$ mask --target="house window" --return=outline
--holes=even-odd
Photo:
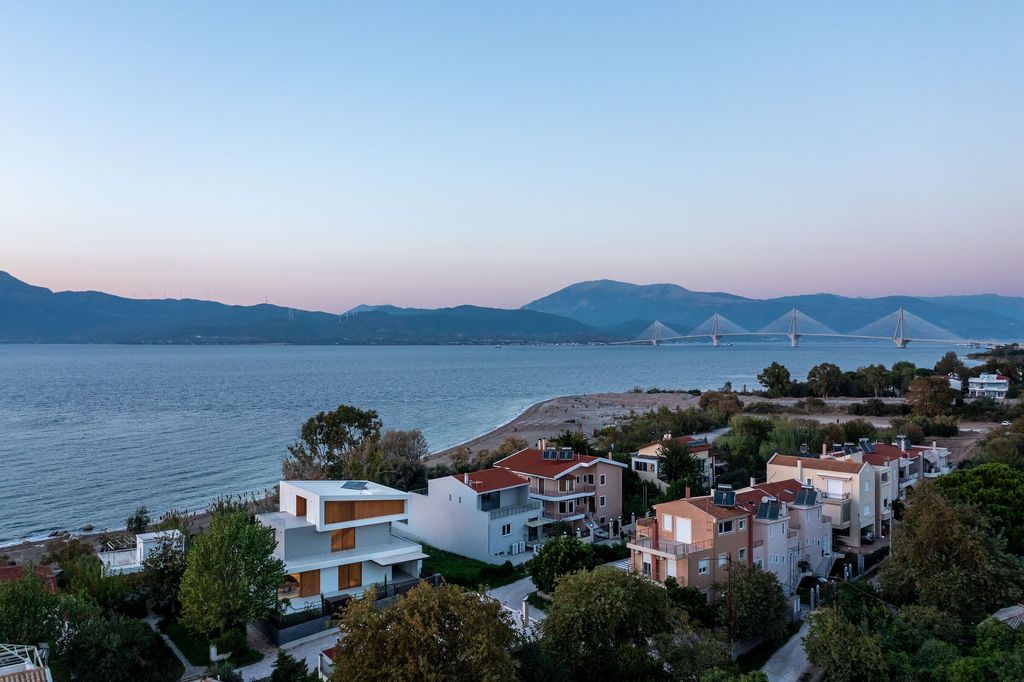
[[[666,531],[671,532],[672,530],[672,516],[669,514],[663,514],[663,526]]]
[[[872,513],[872,509],[870,504],[866,504],[864,505],[863,506],[863,511],[862,509],[863,516],[870,516]]]
[[[698,574],[701,575],[707,574],[709,567],[709,559],[701,559],[698,563]]]
[[[718,554],[718,567],[722,567],[726,566],[728,559],[727,554]]]
[[[718,534],[724,534],[733,532],[734,526],[733,527],[734,521],[732,520],[725,521],[719,522],[718,527]]]
[[[599,506],[601,507],[605,507],[606,505],[606,496],[600,496],[599,501]]]
[[[586,477],[586,482],[589,484],[593,485],[594,483],[594,475],[589,473]]]
[[[603,486],[606,485],[606,474],[600,474],[599,479],[599,484]]]
[[[782,526],[782,533],[785,534],[787,530],[787,522],[783,521]]]
[[[745,519],[740,519],[738,523],[739,524],[738,526],[739,530],[744,530],[745,528]]]
[[[863,484],[863,488],[864,492],[869,492],[870,490],[870,481],[868,480],[864,480]]]
[[[599,523],[600,525],[604,525],[606,522],[606,517],[602,516],[603,517],[599,517]]]
[[[511,524],[504,524],[501,529],[501,532],[502,536],[507,536],[511,534]]]
[[[770,538],[774,536],[774,524],[770,525],[769,526],[769,536]]]
[[[452,501],[452,494],[449,494],[448,497],[449,501]]]
[[[647,462],[635,461],[634,464],[634,469],[637,471],[647,471]]]
[[[754,565],[758,567],[759,568],[763,568],[764,564],[763,559],[759,558],[754,561]]]
[[[352,564],[338,566],[338,589],[340,590],[358,587],[362,584],[362,563],[354,563]]]
[[[740,548],[738,552],[738,556],[740,560],[745,560],[746,558],[746,548]]]

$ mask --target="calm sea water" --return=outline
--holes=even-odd
[[[715,349],[707,345],[583,347],[266,347],[50,346],[0,345],[0,541],[36,536],[57,529],[76,529],[90,522],[98,528],[122,526],[132,509],[144,503],[155,514],[171,508],[200,508],[218,494],[259,490],[276,483],[286,446],[295,439],[301,422],[316,411],[347,403],[379,411],[387,428],[421,428],[433,449],[441,449],[469,439],[511,419],[534,402],[560,395],[627,390],[635,386],[713,389],[730,380],[735,388],[755,385],[758,372],[775,359],[801,378],[812,365],[829,360],[845,368],[903,359],[930,366],[949,348],[916,345],[902,351],[887,343],[807,344],[795,350],[783,345],[740,344]]]

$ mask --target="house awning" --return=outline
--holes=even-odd
[[[526,527],[537,528],[554,522],[550,519],[541,517],[542,518],[531,519],[525,522]]]
[[[938,457],[936,453],[932,452],[926,452],[924,455],[924,459],[932,464],[937,465],[938,463]]]
[[[373,559],[372,562],[384,567],[406,562],[425,559],[430,556],[422,552],[411,552],[409,553]]]

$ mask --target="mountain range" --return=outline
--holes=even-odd
[[[717,313],[746,330],[759,330],[778,318],[784,318],[794,306],[818,322],[836,331],[849,332],[880,319],[902,306],[915,315],[964,338],[1024,338],[1024,298],[986,295],[921,298],[898,296],[868,299],[815,294],[768,299],[753,299],[721,292],[696,292],[674,284],[640,285],[604,280],[574,284],[516,309],[500,309],[466,305],[436,309],[399,308],[392,306],[361,305],[342,314],[299,310],[266,304],[241,306],[191,299],[131,299],[95,291],[59,292],[26,283],[0,270],[0,343],[97,343],[202,344],[286,343],[293,344],[481,344],[504,343],[599,343],[633,338],[657,319],[684,334]]]

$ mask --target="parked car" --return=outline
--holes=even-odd
[[[1011,421],[1002,421],[1001,424],[1002,427],[1008,427],[1012,425]]]
[[[872,544],[875,540],[875,535],[873,531],[868,530],[866,531],[862,531],[861,536],[861,540],[863,544]]]

